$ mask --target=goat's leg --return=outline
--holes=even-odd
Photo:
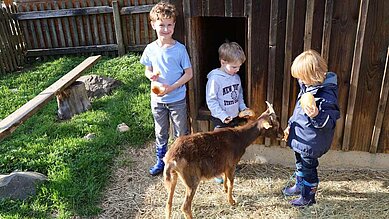
[[[226,177],[228,180],[228,191],[227,193],[228,201],[231,205],[235,205],[236,203],[236,202],[232,195],[234,180],[235,167],[229,169],[225,172],[226,176]]]
[[[224,178],[223,182],[224,190],[223,190],[226,194],[228,190],[227,183],[227,175],[228,174],[224,173]]]
[[[186,190],[186,196],[183,204],[181,209],[184,214],[186,219],[191,219],[193,218],[192,213],[191,207],[192,205],[192,201],[194,196],[197,189],[197,185],[196,187],[187,187]]]
[[[181,209],[184,214],[186,219],[193,219],[191,207],[192,205],[192,201],[198,186],[200,181],[199,179],[193,176],[187,175],[189,176],[183,176],[181,177],[186,187],[186,196],[183,204],[181,208]]]
[[[165,212],[165,218],[167,219],[171,218],[172,201],[173,199],[175,189],[177,182],[177,180],[178,176],[176,172],[172,172],[171,175],[170,181],[166,181],[165,179],[165,186],[167,190],[168,194],[168,199],[166,203]]]

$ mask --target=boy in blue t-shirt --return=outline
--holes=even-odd
[[[193,75],[191,63],[187,52],[185,46],[172,38],[174,31],[177,13],[174,5],[164,2],[160,2],[153,7],[150,13],[151,26],[156,32],[157,36],[157,40],[147,45],[139,62],[146,66],[145,75],[153,83],[158,82],[160,86],[159,92],[155,93],[151,92],[151,107],[155,125],[156,147],[156,152],[157,160],[156,164],[149,169],[149,173],[154,176],[162,172],[164,167],[163,157],[167,151],[167,147],[169,136],[170,118],[173,123],[175,137],[188,134],[187,119],[186,92],[185,83],[189,81]]]

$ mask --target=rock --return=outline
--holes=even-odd
[[[0,199],[4,199],[7,198],[24,200],[31,196],[36,194],[36,186],[48,180],[46,176],[40,173],[34,172],[13,172],[8,175],[0,175]]]
[[[121,132],[125,132],[129,130],[129,127],[124,123],[122,123],[117,126],[117,131]]]
[[[96,75],[86,75],[81,77],[76,81],[82,81],[85,85],[86,90],[87,90],[88,99],[99,98],[103,96],[112,92],[112,90],[119,86],[122,83],[119,81],[108,77]]]
[[[96,137],[95,134],[96,133],[88,133],[87,135],[82,138],[89,140],[90,140]]]

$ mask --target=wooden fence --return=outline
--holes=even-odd
[[[96,53],[103,53],[112,52],[121,55],[128,51],[142,51],[147,44],[156,38],[155,33],[150,27],[148,19],[148,13],[152,7],[158,0],[93,0],[14,0],[13,4],[17,11],[12,14],[12,17],[19,22],[21,30],[25,38],[25,42],[27,46],[27,56],[45,56],[61,54]]]
[[[25,44],[23,38],[18,22],[11,18],[11,14],[16,12],[16,7],[13,5],[7,5],[3,4],[3,7],[0,8],[0,74],[4,74],[8,72],[16,71],[23,63],[26,50]]]

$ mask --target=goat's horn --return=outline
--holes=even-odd
[[[275,113],[274,108],[273,110],[272,104],[271,104],[267,101],[265,101],[268,107],[270,114],[271,114]]]

